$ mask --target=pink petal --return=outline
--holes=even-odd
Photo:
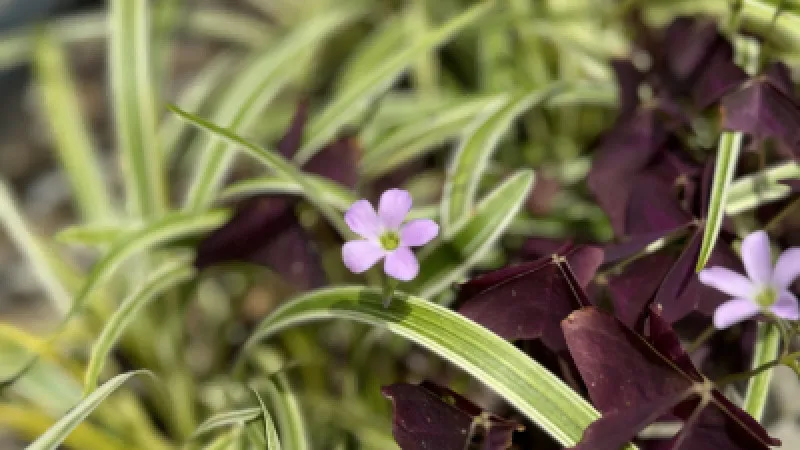
[[[417,276],[419,269],[419,265],[415,256],[409,247],[399,247],[385,257],[384,270],[386,274],[401,281],[409,281]]]
[[[742,260],[749,278],[755,282],[763,285],[767,285],[771,282],[772,276],[772,267],[771,252],[769,242],[769,238],[766,232],[762,230],[754,232],[744,238],[741,249]]]
[[[379,260],[386,255],[386,252],[377,242],[364,240],[358,240],[345,243],[342,248],[342,258],[345,265],[352,273],[362,273],[371,267]]]
[[[772,278],[773,286],[780,290],[787,289],[800,274],[800,248],[790,248],[781,254],[776,263]]]
[[[436,237],[439,231],[439,227],[437,223],[429,219],[417,219],[404,224],[400,231],[401,245],[410,247],[421,246],[426,244]]]
[[[397,189],[390,189],[382,193],[379,204],[379,216],[384,226],[388,229],[398,229],[410,210],[412,205],[412,198],[408,191]]]
[[[728,301],[718,306],[714,313],[713,319],[714,325],[717,329],[724,329],[738,323],[749,319],[757,315],[760,311],[759,307],[753,300],[737,298]]]
[[[366,239],[377,239],[382,231],[381,222],[371,204],[366,200],[361,200],[354,202],[344,215],[345,221],[352,231]]]
[[[712,267],[704,270],[697,274],[699,281],[704,284],[727,294],[733,297],[748,298],[754,298],[756,292],[752,282],[745,277],[735,272],[723,267]]]
[[[792,293],[787,290],[784,290],[779,297],[776,303],[771,306],[770,310],[778,317],[789,320],[798,320],[800,317],[800,312],[798,309],[798,300]]]

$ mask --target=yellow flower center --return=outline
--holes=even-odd
[[[761,307],[766,308],[772,306],[776,302],[778,298],[778,294],[774,288],[768,287],[763,290],[757,295],[755,300]]]
[[[391,251],[397,249],[400,243],[400,237],[398,233],[394,231],[389,231],[380,236],[380,243],[384,250]]]

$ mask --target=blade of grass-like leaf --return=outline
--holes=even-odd
[[[252,15],[240,13],[225,9],[207,8],[192,8],[186,18],[186,28],[194,33],[204,37],[218,39],[222,41],[234,43],[255,49],[262,48],[274,39],[274,34],[271,30],[268,22],[259,20]]]
[[[285,373],[280,372],[274,375],[274,382],[268,379],[259,380],[258,386],[263,387],[276,415],[276,419],[283,445],[288,449],[297,450],[310,450],[312,447],[301,405]]]
[[[417,114],[418,120],[414,120],[398,128],[387,135],[381,134],[363,145],[369,150],[360,161],[362,175],[372,178],[377,178],[412,160],[423,156],[438,146],[461,134],[466,126],[480,113],[499,106],[500,98],[494,97],[489,99],[471,100],[466,100],[459,104],[447,103],[435,111],[424,114]]]
[[[702,270],[710,257],[719,234],[724,216],[728,192],[737,164],[743,137],[740,132],[723,132],[720,138],[709,206],[706,217],[703,239],[696,267],[696,272]]]
[[[793,49],[797,49],[800,44],[800,13],[788,11],[786,5],[779,10],[777,5],[764,0],[743,0],[734,11],[741,23],[742,28],[755,32],[769,40],[773,40],[783,46],[788,46]]]
[[[200,110],[215,90],[223,84],[223,77],[228,74],[234,59],[232,54],[225,53],[216,57],[201,70],[189,83],[179,96],[175,103],[185,110]],[[163,151],[167,160],[173,157],[178,149],[178,145],[189,128],[186,123],[173,115],[169,115],[164,120],[159,130],[159,137],[161,141]]]
[[[11,430],[23,437],[31,440],[35,439],[43,433],[53,424],[54,420],[46,414],[34,408],[17,404],[0,404],[0,426],[7,430]],[[70,435],[65,438],[63,445],[67,448],[77,449],[124,450],[128,448],[125,444],[88,423],[80,423]]]
[[[732,215],[749,210],[770,202],[780,200],[789,196],[791,192],[790,187],[778,182],[795,179],[800,179],[800,163],[789,161],[740,178],[732,182],[728,194],[728,198],[726,206],[726,213]]]
[[[95,390],[100,373],[111,350],[127,327],[135,318],[139,311],[150,302],[166,291],[190,279],[194,274],[194,270],[187,259],[165,262],[162,267],[157,269],[128,296],[124,299],[111,317],[106,321],[100,334],[94,342],[84,380],[84,395],[88,395]]]
[[[484,171],[502,136],[518,116],[545,99],[550,92],[559,89],[560,85],[537,89],[517,96],[502,104],[495,110],[490,110],[476,118],[465,133],[449,167],[443,190],[440,217],[443,234],[447,239],[456,228],[456,224],[464,220],[470,213],[473,207],[479,183]]]
[[[231,86],[223,95],[221,104],[217,106],[211,121],[235,132],[242,132],[253,125],[266,107],[279,92],[282,87],[294,77],[301,75],[310,60],[309,53],[318,45],[330,37],[333,31],[354,17],[353,13],[343,10],[317,17],[310,20],[284,39],[277,48],[270,48],[260,55],[231,82]],[[195,210],[203,209],[213,202],[215,196],[232,162],[235,154],[226,140],[213,136],[204,143],[198,154],[197,169],[192,177],[187,195],[186,204],[187,208]]]
[[[534,180],[534,173],[529,170],[520,170],[487,195],[477,206],[472,216],[461,222],[453,232],[450,238],[439,241],[421,254],[420,273],[405,289],[417,293],[427,298],[431,298],[442,292],[462,277],[491,250],[498,239],[511,223],[519,209],[527,199]]]
[[[752,361],[750,369],[755,369],[773,361],[779,356],[782,336],[778,327],[770,323],[759,323]],[[774,370],[770,368],[749,379],[742,408],[758,421],[762,421]]]
[[[600,415],[578,394],[536,362],[509,343],[486,329],[452,311],[423,299],[398,293],[387,309],[383,305],[383,297],[380,292],[360,287],[341,287],[316,291],[287,302],[260,323],[245,345],[246,350],[252,348],[257,342],[275,335],[285,329],[305,323],[328,319],[346,319],[384,328],[430,350],[455,366],[463,370],[495,392],[565,447],[574,445],[581,439],[584,429]]]
[[[420,56],[445,44],[466,27],[472,25],[485,16],[493,7],[495,1],[486,1],[473,6],[444,24],[394,51],[383,55],[378,66],[374,66],[364,72],[364,75],[354,79],[338,93],[333,101],[310,125],[309,139],[294,158],[300,164],[305,163],[324,145],[332,139],[341,127],[357,116],[379,95],[389,89],[394,81]]]
[[[256,390],[251,388],[251,389],[258,401],[261,412],[261,416],[264,422],[264,428],[266,439],[266,450],[281,450],[281,445],[274,422],[263,400],[260,395]]]
[[[49,34],[43,33],[38,40],[35,62],[37,85],[45,118],[52,129],[56,152],[60,162],[67,175],[77,207],[85,221],[92,222],[108,221],[113,215],[106,182],[103,176],[103,172],[97,160],[77,95],[77,89],[69,74],[69,68],[62,48]]]
[[[345,91],[350,86],[357,82],[359,78],[365,77],[376,67],[385,62],[386,58],[399,48],[407,44],[408,39],[418,36],[408,33],[407,25],[400,15],[394,15],[385,19],[378,30],[373,32],[359,44],[347,62],[347,70],[335,81],[335,91],[340,92]]]
[[[35,441],[26,448],[26,450],[55,450],[76,427],[84,420],[112,393],[127,381],[135,376],[147,374],[152,376],[151,372],[144,370],[140,370],[118,375],[110,380],[83,400],[51,427]]]
[[[228,199],[263,194],[275,194],[304,195],[303,187],[296,182],[271,176],[250,179],[235,183],[224,190],[221,195],[221,199]],[[305,179],[316,191],[320,193],[321,199],[338,211],[346,211],[357,199],[347,188],[331,180],[311,174],[304,174]]]
[[[236,425],[241,425],[251,421],[255,420],[261,416],[261,412],[260,408],[254,407],[237,410],[222,412],[209,418],[199,425],[192,435],[192,439],[201,435],[220,428],[224,428]]]
[[[188,35],[221,41],[247,48],[262,48],[266,42],[270,41],[272,34],[266,31],[266,26],[248,16],[228,11],[220,15],[218,10],[206,10],[202,8],[193,8],[186,20],[184,30]],[[109,22],[107,13],[90,12],[70,15],[48,21],[47,26],[57,41],[65,45],[75,43],[102,39],[109,34]],[[31,27],[25,27],[0,34],[0,69],[27,63],[33,51],[35,30]]]
[[[119,224],[121,225],[77,225],[68,227],[58,232],[54,238],[57,242],[68,244],[79,245],[102,248],[111,244],[119,238],[124,233],[130,232],[135,227]]]
[[[219,226],[230,217],[229,211],[213,210],[202,214],[192,214],[180,212],[168,214],[161,218],[146,225],[140,229],[124,235],[112,245],[108,252],[92,268],[84,284],[76,296],[70,314],[74,314],[82,307],[89,295],[107,281],[122,264],[135,254],[150,250],[161,244],[208,231]]]
[[[34,234],[34,228],[26,222],[12,197],[10,190],[4,181],[0,179],[0,221],[12,241],[31,266],[32,272],[38,279],[56,309],[63,314],[68,310],[72,302],[72,295],[78,288],[80,281],[80,274],[65,263],[63,258],[55,252],[49,243]]]
[[[149,48],[149,1],[112,0],[110,4],[110,30],[109,47],[111,86],[111,96],[113,101],[116,129],[128,210],[135,217],[157,217],[165,211],[167,200],[163,156],[159,149],[156,131],[157,116],[155,106],[155,96]]]
[[[308,182],[306,176],[280,154],[262,148],[246,140],[232,132],[182,110],[170,104],[169,108],[185,120],[221,139],[228,143],[238,146],[266,167],[274,171],[276,175],[292,181],[302,187],[305,198],[318,209],[343,236],[347,236],[350,232],[342,217],[328,205],[312,183]]]

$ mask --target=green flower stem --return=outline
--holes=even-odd
[[[778,359],[782,334],[778,325],[770,323],[758,323],[757,338],[751,367],[757,369]],[[745,396],[744,409],[758,421],[762,419],[773,374],[773,364],[750,379]]]

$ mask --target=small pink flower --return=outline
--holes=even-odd
[[[377,215],[370,202],[362,199],[354,203],[345,214],[344,219],[352,231],[361,236],[364,240],[356,240],[345,243],[342,249],[343,261],[349,270],[355,273],[363,273],[384,257],[384,272],[391,277],[403,281],[410,281],[418,275],[419,265],[410,247],[423,246],[437,236],[439,227],[433,220],[419,219],[402,224],[412,205],[412,200],[409,192],[398,189],[391,189],[384,192],[381,196]]]
[[[800,248],[791,248],[781,253],[773,269],[768,235],[763,230],[749,234],[743,241],[741,249],[742,260],[747,273],[747,277],[722,267],[714,267],[703,270],[698,274],[699,281],[729,295],[734,297],[716,308],[713,319],[716,328],[723,329],[735,324],[749,319],[763,312],[770,312],[778,317],[789,320],[798,320],[800,313],[798,309],[798,300],[789,290],[791,284],[800,274]]]

